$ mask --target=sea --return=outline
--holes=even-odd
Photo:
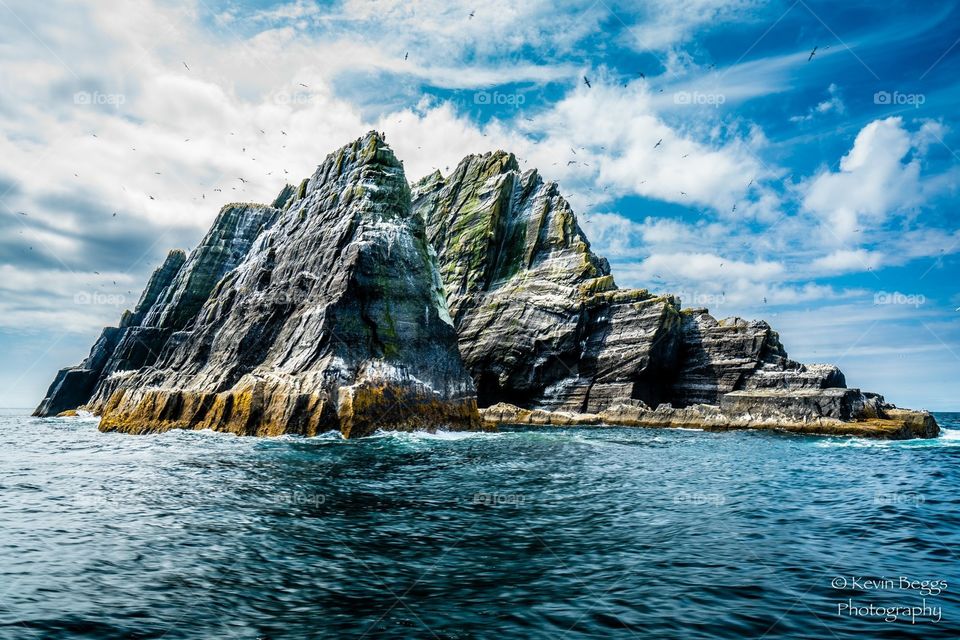
[[[247,438],[210,432],[173,432],[145,437],[98,432],[96,417],[34,419],[23,409],[0,411],[0,639],[54,639],[549,638],[790,639],[960,638],[960,414],[937,414],[944,433],[938,439],[891,442],[757,432],[710,433],[692,430],[609,428],[505,428],[496,433],[386,433],[348,442],[333,434],[312,438]]]

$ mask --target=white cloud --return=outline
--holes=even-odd
[[[751,262],[734,260],[710,253],[676,253],[674,254],[654,254],[643,260],[638,267],[640,273],[645,275],[650,279],[660,278],[665,274],[689,280],[700,281],[714,281],[723,282],[739,280],[764,281],[779,279],[784,271],[784,266],[780,263],[762,260]]]
[[[846,106],[839,94],[839,88],[835,83],[831,83],[828,88],[829,98],[819,103],[810,109],[806,115],[798,116],[794,116],[790,118],[790,122],[808,122],[819,116],[830,114],[836,114],[841,115],[846,112]]]
[[[823,171],[804,185],[803,208],[821,219],[827,239],[837,244],[849,241],[859,232],[861,222],[874,225],[882,224],[890,216],[909,207],[920,205],[921,181],[919,159],[910,156],[915,144],[914,136],[904,127],[901,117],[893,117],[871,122],[860,131],[849,153],[840,160],[839,171]]]
[[[630,45],[641,50],[658,50],[667,49],[685,41],[697,30],[705,26],[716,26],[723,22],[734,20],[742,20],[750,11],[762,5],[754,0],[672,0],[668,2],[639,2],[639,13],[634,24],[630,30]]]
[[[758,158],[756,144],[762,144],[762,138],[746,138],[730,133],[690,132],[668,124],[659,114],[646,82],[634,81],[625,87],[602,77],[594,78],[593,88],[580,87],[561,100],[550,111],[535,115],[533,123],[520,123],[526,130],[545,132],[545,139],[529,151],[528,157],[545,172],[558,176],[565,185],[572,182],[575,189],[589,182],[609,191],[609,195],[635,194],[684,205],[709,207],[719,212],[729,212],[737,202],[741,216],[750,212],[753,197],[748,198],[748,186],[753,182],[757,193],[763,193],[761,181],[779,175],[778,171],[767,166]],[[700,120],[690,112],[694,122]]]
[[[812,266],[814,270],[832,275],[849,272],[870,271],[878,268],[884,263],[884,256],[880,253],[862,249],[852,250],[845,249],[835,251],[826,256],[814,260]]]

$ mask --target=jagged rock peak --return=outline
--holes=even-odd
[[[507,285],[517,274],[530,275],[565,286],[584,286],[594,293],[616,289],[607,261],[592,254],[588,240],[580,228],[569,204],[560,194],[556,182],[545,183],[535,169],[521,172],[514,154],[498,152],[467,156],[447,178],[434,173],[413,185],[413,207],[426,220],[429,236],[438,254],[452,309],[458,310],[465,296]]]
[[[545,182],[535,170],[521,171],[514,155],[503,152],[467,156],[447,178],[433,174],[413,185],[414,209],[426,220],[430,239],[437,253],[450,307],[459,333],[460,350],[476,381],[481,406],[501,401],[551,408],[594,409],[613,399],[631,400],[640,380],[655,379],[661,367],[667,365],[678,315],[673,298],[656,298],[644,290],[618,290],[606,260],[595,255],[570,206],[554,182]]]
[[[240,216],[227,206],[199,249],[187,260],[171,290],[195,291],[184,283],[200,278],[204,288],[224,264],[231,266],[213,281],[193,318],[169,336],[154,364],[114,375],[89,406],[102,415],[101,429],[141,433],[176,428],[210,428],[246,434],[314,433],[334,429],[349,437],[368,435],[377,429],[479,428],[474,386],[457,353],[456,338],[422,220],[412,214],[409,188],[400,163],[378,133],[372,132],[328,155],[295,194],[286,187],[276,201],[284,210],[268,207]],[[238,247],[229,231],[254,227],[259,231]],[[211,267],[198,276],[186,274],[195,255]],[[173,298],[168,293],[150,313],[163,314],[162,306]]]
[[[737,390],[759,388],[820,388],[843,385],[843,375],[834,367],[806,367],[789,359],[777,335],[765,322],[750,322],[737,318],[717,321],[704,310],[681,311],[680,301],[672,295],[655,296],[642,289],[618,289],[605,259],[593,253],[573,211],[554,182],[545,182],[535,170],[521,171],[514,155],[500,151],[465,157],[448,177],[433,173],[413,185],[414,206],[428,223],[428,234],[439,258],[450,307],[458,329],[462,354],[477,383],[481,407],[503,400],[526,408],[597,412],[619,403],[719,404],[722,395]]]

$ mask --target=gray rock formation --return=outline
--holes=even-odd
[[[275,208],[252,204],[228,204],[222,208],[213,225],[199,245],[187,258],[182,250],[171,250],[162,266],[155,270],[133,312],[124,313],[117,328],[107,327],[87,359],[78,366],[61,370],[34,416],[51,415],[89,403],[92,397],[103,403],[111,394],[114,374],[154,364],[171,335],[187,326],[195,317],[218,281],[245,257],[252,243],[263,229],[271,224],[279,211]]]
[[[534,169],[521,173],[514,155],[499,152],[466,158],[446,180],[437,172],[414,185],[414,208],[427,220],[428,234],[437,252],[451,312],[458,330],[461,353],[477,384],[480,404],[486,405],[501,401],[553,410],[597,411],[614,403],[633,400],[653,403],[663,396],[671,369],[675,368],[680,328],[679,305],[672,296],[655,296],[644,290],[618,290],[606,260],[592,253],[571,209],[555,183],[545,183]]]
[[[476,383],[480,407],[510,406],[549,424],[551,414],[579,419],[642,424],[646,421],[693,426],[700,422],[715,426],[725,423],[754,427],[758,422],[751,409],[759,412],[761,422],[787,424],[880,418],[889,407],[847,387],[843,373],[832,365],[804,365],[790,359],[779,338],[767,323],[733,318],[718,321],[704,309],[681,310],[678,298],[641,290],[616,288],[607,260],[595,255],[555,182],[544,182],[535,170],[521,171],[513,155],[501,152],[467,156],[447,178],[436,172],[413,185],[414,207],[427,222],[428,235],[436,251],[463,358]],[[507,414],[485,411],[486,419]],[[616,413],[634,417],[615,420]]]
[[[121,346],[101,349],[115,365],[103,371],[84,403],[101,417],[101,429],[139,433],[176,428],[209,428],[244,434],[271,435],[290,433],[309,435],[336,428],[347,437],[365,436],[377,429],[480,428],[473,383],[458,354],[456,338],[422,220],[411,212],[410,193],[401,165],[377,133],[371,133],[330,155],[299,189],[285,188],[272,206],[246,205],[225,207],[210,232],[146,310],[138,307],[130,320],[143,318],[141,325],[121,328]],[[124,340],[148,344],[147,357],[132,348],[121,350]],[[47,416],[56,408],[46,401],[37,412]],[[70,395],[73,401],[86,394],[79,389]]]
[[[895,437],[932,437],[939,430],[930,414],[895,409],[878,396],[847,388],[841,370],[829,365],[804,365],[790,359],[776,332],[765,322],[713,318],[705,309],[682,309],[677,297],[617,287],[606,259],[595,255],[556,183],[544,181],[535,170],[521,171],[513,155],[501,152],[467,156],[447,178],[437,172],[408,187],[401,165],[379,135],[374,132],[328,156],[308,180],[284,188],[271,205],[227,204],[202,242],[188,257],[174,251],[154,274],[135,309],[124,314],[119,327],[105,329],[83,364],[60,371],[35,415],[51,415],[83,405],[101,416],[101,428],[139,433],[174,428],[210,428],[244,434],[316,433],[335,428],[348,437],[366,435],[377,429],[481,428],[478,401],[486,423],[589,424],[785,429],[803,433],[848,433]]]
[[[466,157],[447,179],[436,172],[414,185],[414,206],[427,222],[429,236],[437,252],[464,360],[476,380],[481,407],[503,401],[525,407],[549,410],[598,412],[615,405],[641,402],[652,407],[662,403],[684,406],[701,403],[718,405],[723,394],[739,389],[772,388],[800,389],[844,386],[843,374],[829,366],[806,367],[789,359],[776,334],[766,323],[732,319],[717,321],[704,310],[683,310],[674,296],[655,296],[645,290],[617,289],[606,260],[595,255],[555,182],[545,183],[534,170],[521,172],[513,155],[499,152]]]
[[[62,369],[58,372],[44,399],[35,411],[33,416],[51,416],[86,404],[100,384],[112,372],[130,367],[124,365],[124,358],[118,357],[118,346],[124,342],[128,361],[139,360],[146,361],[152,351],[149,343],[145,344],[132,339],[126,340],[127,336],[138,331],[145,315],[169,287],[170,283],[183,265],[186,258],[182,250],[171,250],[162,266],[155,270],[133,312],[127,311],[122,316],[119,327],[105,327],[92,348],[88,357],[79,365]],[[159,349],[160,344],[153,343],[154,349]]]
[[[788,390],[842,388],[846,386],[844,376],[838,368],[830,365],[816,365],[806,366],[789,359],[777,333],[765,322],[731,318],[717,321],[704,309],[683,310],[678,371],[669,392],[664,400],[676,406],[699,404],[719,405],[724,395],[736,390],[753,389],[783,389]]]

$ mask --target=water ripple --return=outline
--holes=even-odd
[[[177,432],[139,437],[98,433],[95,418],[37,420],[8,412],[0,416],[0,638],[772,638],[960,638],[959,494],[960,415],[943,415],[944,435],[935,441],[879,442],[860,439],[799,437],[750,432],[717,433],[650,429],[507,429],[495,434],[381,433],[361,441],[344,441],[336,433],[307,438],[253,439],[209,432]],[[893,620],[839,611],[848,601],[886,607],[921,605],[940,606],[941,622]],[[947,588],[936,594],[900,585],[899,579],[947,582]],[[863,587],[862,580],[872,579],[885,588]]]

